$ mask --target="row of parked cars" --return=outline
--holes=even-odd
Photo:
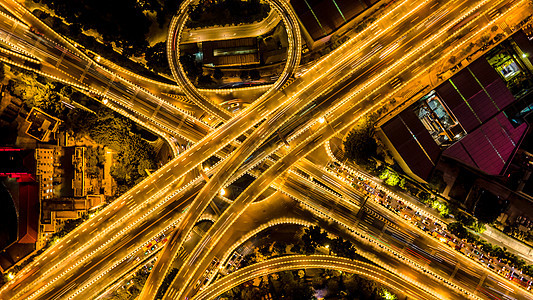
[[[343,167],[338,162],[331,162],[326,166],[326,171],[335,172],[342,179],[350,183],[353,187],[364,191],[370,195],[384,207],[398,215],[409,221],[415,226],[456,250],[485,266],[494,272],[527,289],[530,290],[533,282],[532,278],[524,274],[520,271],[504,263],[500,260],[492,257],[474,245],[470,244],[465,240],[461,240],[446,230],[446,226],[423,215],[402,201],[393,198],[380,189],[378,185],[359,176],[353,172]]]

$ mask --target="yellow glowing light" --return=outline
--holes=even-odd
[[[320,117],[318,120],[319,123],[323,124],[325,122],[325,118],[324,117]]]
[[[107,105],[108,101],[107,99],[103,99],[103,104],[106,105]]]
[[[14,278],[14,274],[10,272],[10,273],[7,274],[8,281],[9,280],[15,279]]]
[[[226,193],[225,189],[221,189],[220,194],[222,196],[224,196]]]

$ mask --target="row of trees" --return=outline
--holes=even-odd
[[[65,122],[67,129],[71,131],[74,135],[80,137],[87,136],[98,144],[109,148],[117,152],[118,163],[113,166],[111,170],[111,174],[117,183],[119,187],[118,193],[122,193],[140,181],[147,175],[146,170],[156,168],[155,154],[152,146],[137,134],[134,129],[135,124],[131,121],[120,115],[105,107],[101,107],[94,113],[88,112],[84,110],[71,110],[67,115]]]
[[[292,253],[310,255],[317,253],[317,250],[321,247],[329,249],[330,253],[335,255],[352,259],[357,259],[356,247],[350,242],[345,240],[340,237],[330,238],[327,233],[318,226],[313,226],[304,229],[302,237],[290,245],[282,241],[276,241],[272,243],[268,243],[256,248],[254,252],[245,258],[241,264],[241,267],[262,261],[270,257],[276,257],[286,255],[288,250]]]
[[[155,299],[160,300],[158,299],[163,299],[163,297],[172,282],[174,278],[177,274],[179,270],[180,269],[174,268],[173,268],[164,278],[162,283],[158,289],[157,292]]]
[[[136,299],[145,283],[149,275],[149,271],[145,266],[137,271],[131,279],[127,281],[125,285],[119,287],[110,295],[110,299],[117,300],[131,300]]]
[[[109,42],[100,43],[94,36],[88,35],[83,32],[80,24],[76,23],[68,24],[64,23],[62,19],[51,15],[41,10],[37,9],[32,13],[39,18],[57,32],[70,38],[87,49],[104,57],[109,60],[138,74],[159,80],[164,82],[168,80],[151,72],[148,68],[152,68],[158,63],[156,62],[146,67],[139,63],[133,61],[128,58],[130,55],[141,56],[144,54],[151,55],[150,60],[154,59],[153,52],[157,52],[160,47],[149,47],[146,41],[141,45],[130,46],[122,48],[123,50],[122,54],[115,51],[112,44]],[[161,72],[170,74],[170,71],[166,72]],[[163,71],[158,69],[156,72]],[[168,69],[168,63],[166,68]]]
[[[190,28],[195,28],[221,25],[236,25],[246,23],[251,23],[262,20],[267,17],[270,10],[270,6],[258,0],[243,1],[239,0],[216,0],[212,1],[202,1],[197,5],[190,7],[188,26]]]
[[[269,293],[275,299],[307,300],[316,299],[317,295],[321,298],[345,300],[350,299],[372,300],[385,299],[397,299],[397,296],[393,294],[375,282],[366,279],[353,274],[346,273],[330,270],[320,270],[314,271],[310,274],[306,274],[306,270],[299,270],[295,271],[285,271],[269,275],[265,281],[264,277],[258,287],[248,284],[244,284],[234,288],[221,296],[222,299],[236,299],[251,300],[267,298]]]
[[[62,0],[34,0],[34,2],[45,5],[54,11],[54,13],[62,19],[53,22],[62,22],[62,20],[70,24],[76,24],[77,31],[95,30],[107,41],[113,41],[117,46],[122,48],[127,54],[133,54],[146,48],[148,44],[145,37],[149,30],[151,22],[144,12],[149,11],[155,12],[162,7],[157,0],[147,0],[143,1],[129,0],[116,0],[112,1],[102,0],[80,0],[76,1]],[[173,6],[174,13],[178,6]],[[172,1],[175,5],[179,1]]]
[[[448,231],[449,231],[461,239],[466,239],[470,243],[475,245],[491,256],[500,259],[504,262],[518,269],[520,269],[526,274],[533,277],[533,265],[526,265],[525,261],[514,254],[509,252],[506,248],[502,248],[496,245],[491,244],[485,240],[467,230],[460,222],[454,222],[447,225]]]

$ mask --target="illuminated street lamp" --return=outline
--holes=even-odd
[[[209,167],[205,166],[204,169],[204,170],[206,173],[209,169]]]
[[[223,196],[227,193],[226,192],[225,189],[221,189],[220,191],[220,195]]]
[[[322,124],[326,121],[324,117],[320,117],[318,120],[319,123]]]
[[[7,274],[7,279],[9,280],[13,280],[14,278],[14,274],[10,272]]]
[[[108,99],[103,99],[103,104],[106,105],[107,105],[108,101]]]

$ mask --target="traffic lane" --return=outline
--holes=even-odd
[[[193,208],[190,212],[186,214],[183,225],[184,230],[180,230],[182,237],[186,234],[193,223],[208,204],[209,199],[216,194],[220,190],[219,186],[223,184],[226,180],[211,180],[205,189],[203,189],[201,201],[197,203],[193,204]],[[290,102],[288,108],[293,108],[294,112],[283,110],[277,113],[276,114],[274,119],[271,118],[268,122],[263,124],[252,136],[257,136],[260,138],[264,138],[268,136],[278,127],[271,123],[278,121],[280,125],[286,116],[282,112],[286,112],[291,115],[296,112],[299,107],[300,99],[313,99],[304,93],[303,96],[296,99],[298,101]],[[236,169],[240,164],[235,163],[236,160],[243,161],[248,157],[239,153],[239,155],[234,155],[225,163],[223,167]],[[246,141],[237,151],[245,153],[252,153],[256,146],[257,140],[249,137],[248,141],[252,141],[252,143]],[[227,177],[233,172],[223,172],[221,171],[216,174],[228,174]],[[203,197],[204,193],[208,196]]]
[[[346,223],[351,224],[356,223],[358,228],[362,229],[381,240],[387,247],[393,246],[394,249],[415,261],[427,266],[432,265],[437,271],[442,276],[449,279],[452,277],[458,281],[464,283],[464,286],[477,286],[482,278],[486,274],[481,270],[474,271],[467,265],[461,265],[457,262],[453,260],[454,254],[450,260],[450,255],[446,245],[440,245],[431,236],[419,236],[415,233],[409,232],[402,232],[392,231],[391,228],[374,228],[376,223],[368,220],[364,213],[361,221],[351,219],[344,213],[335,211],[335,213],[344,218]],[[301,199],[305,199],[306,195],[306,189],[298,186],[301,189],[297,193]],[[326,206],[321,210],[327,214],[331,213],[331,206]],[[406,234],[412,236],[411,241],[404,238]],[[335,200],[329,199],[321,202],[330,203]],[[427,246],[436,242],[436,247]],[[317,203],[317,197],[313,197],[313,202]],[[326,198],[331,196],[325,195]],[[339,208],[338,204],[335,208]],[[363,221],[366,225],[362,225]],[[428,253],[429,250],[433,254]],[[447,272],[439,271],[446,270]],[[424,248],[428,251],[423,250]]]
[[[69,267],[77,257],[89,254],[99,246],[98,240],[108,240],[113,237],[116,233],[122,229],[124,222],[129,223],[136,219],[138,215],[143,213],[139,204],[142,204],[148,198],[142,194],[136,194],[137,198],[133,197],[133,190],[129,190],[121,200],[114,202],[107,207],[102,214],[96,216],[88,221],[83,223],[71,234],[54,246],[40,258],[34,266],[40,268],[30,276],[26,277],[26,280],[30,280],[34,282],[44,276],[50,277],[61,272],[65,268]],[[96,232],[100,228],[116,228],[97,239],[95,238],[100,234]],[[27,285],[24,285],[10,289],[11,297],[22,289],[30,287]],[[135,208],[137,208],[137,212],[125,220],[121,220]],[[41,269],[38,265],[44,265],[49,266],[49,269]],[[61,252],[69,255],[59,255]],[[136,198],[138,202],[132,202]]]
[[[314,143],[323,136],[320,132],[311,142],[297,147],[295,151],[296,155],[290,155],[286,156],[282,159],[282,163],[276,163],[252,183],[233,203],[220,217],[210,230],[207,237],[198,250],[196,250],[194,258],[202,258],[206,256],[211,247],[218,242],[223,233],[232,225],[235,219],[233,216],[238,216],[262,193],[279,174],[280,170],[284,169],[298,159],[296,156],[303,151],[309,151],[318,146]],[[201,273],[198,269],[198,265],[194,259],[189,260],[189,267],[185,267],[185,274],[190,272],[198,274]],[[186,279],[189,286],[185,288],[183,295],[186,297],[190,295],[192,289],[190,279]],[[190,275],[184,275],[179,278],[190,278]],[[191,265],[196,265],[196,268],[190,268]],[[330,127],[326,127],[327,132]],[[193,281],[197,279],[195,276]]]
[[[195,299],[212,299],[235,286],[241,283],[267,274],[279,272],[287,270],[320,268],[321,269],[333,269],[358,274],[372,279],[379,278],[379,281],[397,291],[401,291],[418,299],[439,299],[421,288],[414,286],[409,282],[398,276],[373,265],[334,256],[323,256],[315,255],[309,256],[293,255],[280,258],[270,259],[239,270],[223,278],[199,294]]]
[[[309,108],[303,107],[304,114],[300,114],[294,117],[282,127],[279,131],[280,134],[275,134],[270,137],[271,142],[280,143],[279,135],[284,136],[298,127],[304,127],[306,123],[316,120],[319,115],[323,114],[324,109],[333,105],[340,99],[339,94],[348,93],[354,88],[359,86],[367,79],[365,75],[371,74],[373,70],[363,70],[363,73],[358,75],[356,73],[349,82],[344,84],[343,88],[319,97],[308,105]],[[408,30],[413,28],[412,23],[415,20],[407,20],[399,30],[409,32],[404,36],[414,35],[413,37],[408,37],[409,41],[403,48],[407,49],[414,47],[410,42],[418,36],[426,35],[427,31],[431,29],[431,27],[426,27],[424,31],[415,35],[413,30]],[[342,71],[346,66],[341,64],[339,70],[328,76],[332,81],[337,82],[340,76],[345,76],[349,74]],[[386,36],[378,42],[385,44],[397,41],[397,37],[393,35],[391,36]],[[371,63],[377,64],[382,58],[376,55]],[[315,107],[316,105],[318,107],[307,114],[308,109]],[[366,60],[358,62],[357,66],[367,62]],[[460,5],[456,10],[457,11],[463,9]],[[385,64],[393,60],[392,59],[381,63]],[[437,21],[434,26],[441,26]],[[268,145],[263,145],[262,147],[268,147]],[[403,49],[399,48],[399,53]],[[369,47],[368,52],[372,49]],[[443,17],[441,20],[445,20]],[[464,4],[468,2],[463,2]]]
[[[389,218],[388,221],[394,220],[398,222],[393,222],[396,226],[400,226],[405,233],[401,232],[397,235],[389,229],[385,232],[394,238],[391,240],[406,254],[422,261],[427,260],[428,265],[433,260],[434,264],[438,262],[444,262],[444,266],[439,266],[447,273],[442,273],[443,276],[450,276],[453,274],[461,282],[465,282],[470,281],[474,286],[479,283],[481,275],[474,273],[474,277],[471,277],[472,274],[462,268],[456,268],[458,263],[456,260],[454,250],[450,253],[447,249],[442,249],[433,248],[427,249],[428,242],[424,239],[419,239],[419,235],[411,231],[408,225],[402,221],[397,221],[398,216],[395,215],[396,218]],[[298,163],[304,166],[304,170],[318,177],[320,171],[304,159]],[[333,176],[329,176],[332,184],[337,186],[339,191],[343,188],[352,188],[344,182]],[[380,235],[384,231],[376,232],[376,228],[369,228],[365,226],[363,229]],[[383,207],[381,207],[372,201],[370,201],[368,206],[373,206],[379,210],[383,211]],[[405,237],[406,232],[408,236],[415,237],[410,239]],[[423,249],[425,248],[434,254],[429,253]],[[363,221],[367,221],[366,217],[362,217]],[[372,221],[369,225],[375,225]],[[358,226],[361,228],[361,221]]]
[[[105,87],[109,86],[119,91],[112,91],[112,94],[118,102],[124,102],[124,99],[129,99],[132,95],[128,93],[128,89],[118,78],[110,85],[114,78],[112,74],[106,71],[91,61],[82,60],[61,46],[58,45],[31,33],[27,32],[27,29],[20,29],[25,30],[26,36],[33,39],[29,42],[17,39],[20,46],[31,52],[37,50],[41,53],[40,58],[54,66],[60,71],[60,77],[68,76],[66,80],[79,80],[83,79],[89,86],[105,88],[99,92],[106,92]],[[150,119],[150,112],[143,111],[139,114],[145,115]],[[152,99],[147,102],[157,103],[158,100]],[[150,94],[149,97],[156,98]],[[177,112],[183,114],[184,112],[179,111]],[[91,70],[95,67],[96,71]]]
[[[199,217],[199,216],[207,206],[209,202],[219,191],[223,185],[227,182],[230,177],[248,157],[257,147],[289,118],[300,110],[301,106],[305,106],[305,103],[311,101],[313,98],[306,96],[305,91],[303,96],[297,98],[292,101],[283,103],[282,106],[272,113],[272,116],[257,129],[248,138],[223,164],[221,168],[207,184],[202,190],[194,201],[193,208],[186,216],[179,231],[181,232],[182,238],[188,233],[193,224]]]
[[[103,291],[107,289],[108,286],[115,282],[106,279],[110,278],[117,279],[122,278],[123,275],[128,273],[137,266],[130,263],[134,260],[130,259],[124,260],[117,266],[110,271],[106,276],[94,283],[74,297],[73,299],[84,299],[93,298]],[[199,241],[202,237],[194,230],[193,230],[190,237],[184,245],[179,257],[173,262],[173,266],[179,266],[182,259],[188,255]],[[159,254],[158,260],[166,260],[167,258],[163,254]],[[205,225],[206,221],[196,225],[195,228]],[[141,249],[139,253],[144,257],[144,250]],[[148,280],[145,284],[149,284]]]
[[[70,276],[65,278],[70,283],[74,282],[77,288],[82,287],[98,275],[94,273],[110,268],[114,264],[128,255],[131,249],[139,247],[147,241],[151,239],[165,228],[179,219],[183,210],[188,206],[196,193],[193,192],[173,202],[173,204],[165,206],[162,210],[149,219],[144,220],[141,225],[137,227],[123,239],[119,240],[114,244],[100,252],[90,260],[84,263],[82,267],[76,272],[71,272]],[[40,298],[50,299],[65,292],[66,286],[61,281],[55,287],[46,291]],[[29,297],[29,292],[27,292],[23,298]],[[73,293],[74,289],[68,292]]]

